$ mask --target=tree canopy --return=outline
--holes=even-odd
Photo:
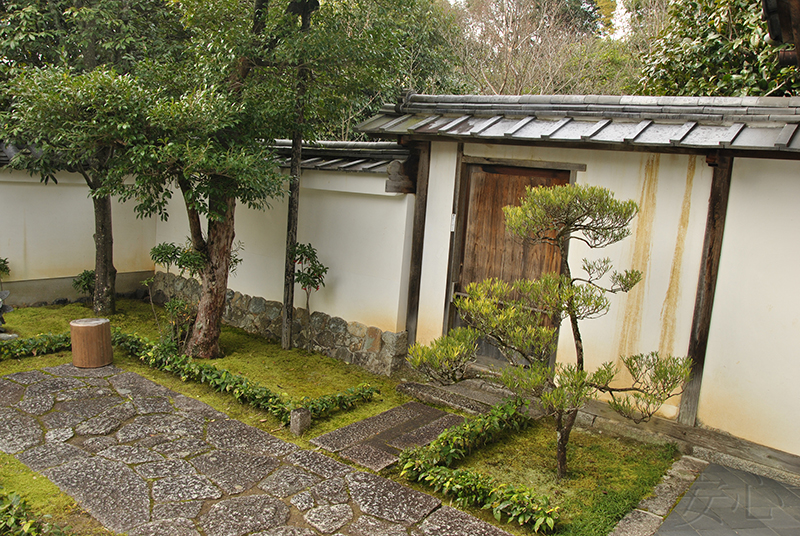
[[[55,178],[55,171],[77,172],[85,179],[92,197],[95,227],[94,311],[99,314],[111,314],[115,311],[116,271],[113,261],[111,195],[119,185],[126,169],[125,155],[137,136],[141,136],[144,114],[140,102],[144,94],[137,89],[137,81],[128,75],[141,60],[179,54],[186,35],[182,32],[176,12],[163,0],[97,0],[81,2],[67,1],[20,0],[0,4],[0,90],[2,105],[0,135],[4,141],[21,149],[11,162],[11,166],[40,175],[44,184]]]
[[[641,91],[646,94],[660,95],[759,96],[797,95],[800,85],[796,66],[781,67],[778,63],[777,54],[779,48],[769,44],[766,25],[761,19],[761,3],[749,0],[672,0],[669,5],[669,18],[665,31],[655,43],[645,59]]]

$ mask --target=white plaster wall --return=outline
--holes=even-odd
[[[611,296],[610,312],[602,318],[583,321],[580,326],[586,351],[586,368],[593,369],[606,361],[616,361],[621,356],[657,350],[665,354],[686,355],[689,338],[699,271],[712,172],[702,157],[626,152],[526,147],[480,144],[466,144],[464,155],[503,159],[586,164],[586,172],[577,172],[577,183],[608,187],[618,199],[633,199],[639,204],[640,212],[632,223],[632,235],[620,243],[601,250],[591,250],[581,242],[572,241],[569,252],[573,275],[579,275],[582,258],[610,257],[618,270],[635,268],[643,272],[643,280],[627,295]],[[562,326],[558,350],[559,361],[574,361],[574,346],[569,322],[565,321]],[[679,399],[673,398],[662,410],[662,416],[675,417]],[[620,374],[620,383],[628,379]]]
[[[390,331],[404,331],[405,327],[411,230],[414,195],[385,194],[386,175],[305,171],[301,180],[298,222],[298,242],[313,244],[322,263],[329,267],[325,286],[311,296],[311,309]],[[229,280],[228,287],[245,294],[282,302],[287,214],[286,200],[280,199],[271,203],[271,208],[260,212],[238,205],[236,211],[236,240],[243,243],[242,262]],[[185,243],[188,233],[187,219],[181,200],[177,198],[170,206],[170,220],[165,224],[159,222],[157,242]],[[305,293],[297,286],[295,290],[295,306],[305,308]]]
[[[93,207],[88,188],[82,177],[74,174],[60,174],[57,184],[42,184],[37,176],[33,177],[24,172],[4,169],[0,171],[0,228],[4,230],[0,235],[0,257],[8,258],[11,272],[8,282],[72,277],[87,269],[94,269],[95,250],[93,241],[94,227]],[[136,219],[132,203],[123,204],[113,201],[112,218],[114,242],[114,263],[118,273],[145,271],[154,269],[149,257],[149,251],[155,238],[156,224],[154,219]]]
[[[431,147],[431,154],[422,263],[417,333],[416,341],[425,344],[441,336],[443,332],[448,263],[451,237],[451,215],[453,210],[454,190],[457,168],[458,144],[454,142],[432,142]]]
[[[800,310],[797,304],[800,293],[800,280],[795,275],[800,264],[800,249],[796,244],[800,229],[800,213],[796,205],[800,198],[799,165],[797,161],[770,161],[735,158],[730,195],[698,413],[700,423],[752,441],[800,456],[800,427],[797,422],[800,411],[800,358]]]

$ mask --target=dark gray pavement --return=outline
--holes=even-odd
[[[504,536],[506,532],[443,504],[439,500],[373,474],[358,471],[316,451],[306,450],[230,418],[205,404],[169,390],[135,374],[110,366],[94,369],[80,369],[68,365],[0,376],[0,450],[14,455],[32,469],[45,475],[110,530],[135,536],[311,536],[327,534],[345,536]],[[406,433],[413,433],[430,416],[436,429],[447,422],[447,417],[414,405],[397,410],[390,418],[406,415]],[[340,436],[342,451],[355,446]]]
[[[343,458],[375,471],[379,471],[397,462],[401,451],[410,447],[430,443],[449,427],[461,424],[464,418],[417,402],[410,402],[374,416],[333,431],[311,440],[312,443],[330,452],[337,453]]]
[[[656,532],[656,536],[800,536],[800,488],[750,473],[711,463],[699,476]]]

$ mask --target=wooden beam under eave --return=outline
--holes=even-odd
[[[422,142],[418,144],[418,156],[414,213],[412,232],[412,240],[410,264],[406,326],[409,346],[416,342],[420,297],[422,263],[426,216],[430,161],[430,142]]]
[[[733,157],[716,153],[707,157],[708,164],[714,167],[709,202],[705,236],[688,352],[688,356],[692,359],[692,379],[686,384],[681,400],[678,421],[686,426],[696,426],[697,414],[716,286],[730,190],[733,162]]]

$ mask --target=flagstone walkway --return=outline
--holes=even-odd
[[[458,510],[445,506],[437,499],[378,476],[356,470],[316,451],[305,450],[226,416],[207,405],[160,386],[133,373],[110,366],[94,369],[80,369],[67,365],[6,375],[0,378],[0,451],[15,455],[30,468],[45,475],[110,530],[132,536],[310,536],[326,534],[356,536],[502,536],[508,533]],[[425,413],[425,409],[414,406],[398,412]]]

